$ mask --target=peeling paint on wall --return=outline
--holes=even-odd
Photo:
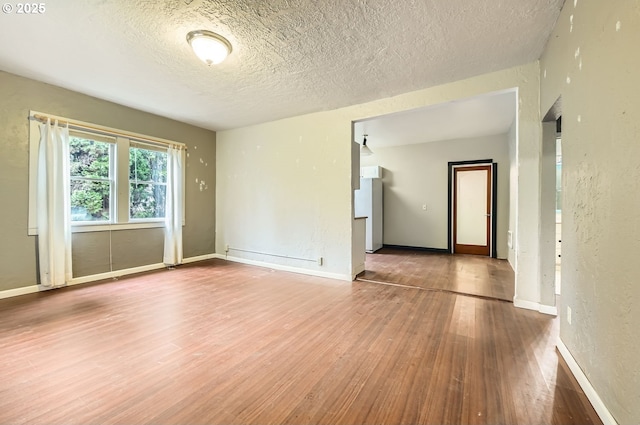
[[[572,14],[569,19],[570,21],[570,25],[569,32],[572,32],[573,30],[573,21],[574,17]]]

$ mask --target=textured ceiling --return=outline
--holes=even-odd
[[[365,102],[538,60],[556,20],[564,0],[173,0],[160,1],[140,0],[63,0],[46,3],[46,13],[39,15],[0,14],[0,69],[213,130],[226,129]],[[220,33],[232,42],[234,52],[220,65],[209,68],[194,56],[184,38],[193,29],[205,29]]]
[[[394,146],[431,142],[480,137],[507,133],[515,120],[517,101],[515,89],[506,92],[490,93],[484,95],[383,116],[360,121],[354,124],[354,137],[357,142],[362,143],[364,135],[367,134],[367,144],[372,150]]]

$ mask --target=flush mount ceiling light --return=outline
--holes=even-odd
[[[373,154],[373,153],[370,148],[366,145],[367,141],[367,134],[364,134],[363,137],[363,142],[360,151],[360,155],[363,156],[368,156]]]
[[[232,51],[232,47],[229,41],[220,35],[207,30],[196,30],[188,33],[186,38],[194,52],[200,59],[208,65],[217,64],[221,63]]]

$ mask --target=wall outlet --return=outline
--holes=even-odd
[[[318,257],[318,258],[317,262],[319,266],[322,266],[323,264],[323,257]]]
[[[570,326],[572,323],[572,310],[570,306],[567,306],[567,321]]]

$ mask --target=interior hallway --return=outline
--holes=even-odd
[[[351,283],[214,260],[209,260],[136,276],[0,300],[0,423],[18,424],[185,424],[402,424],[584,424],[601,423],[556,350],[558,319],[514,307],[509,303],[442,292],[360,282]]]

